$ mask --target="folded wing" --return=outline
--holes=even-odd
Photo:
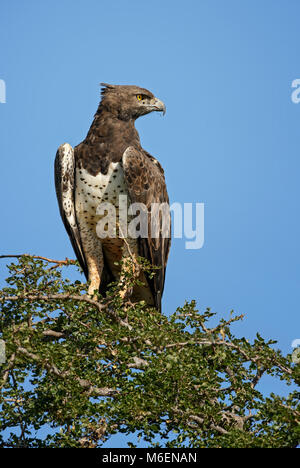
[[[55,160],[55,181],[56,191],[61,217],[69,236],[77,258],[87,279],[88,277],[88,270],[81,241],[79,228],[77,222],[75,208],[75,188],[76,184],[75,177],[75,166],[74,149],[69,144],[65,143],[58,148]]]
[[[134,203],[138,202],[146,205],[148,213],[148,237],[138,239],[140,256],[145,258],[153,265],[159,267],[152,279],[147,277],[148,282],[154,298],[156,307],[161,310],[161,300],[164,288],[166,267],[171,241],[171,223],[169,211],[169,202],[163,170],[157,160],[144,150],[138,150],[133,147],[128,147],[124,153],[122,160],[126,185],[130,196],[131,202]],[[158,221],[157,229],[153,229],[155,224],[151,223],[151,211],[155,214]]]

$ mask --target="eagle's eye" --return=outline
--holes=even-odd
[[[141,101],[143,98],[144,97],[140,94],[139,94],[136,96],[138,101]]]

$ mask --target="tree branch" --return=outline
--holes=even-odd
[[[93,306],[97,308],[100,313],[104,312],[108,314],[113,320],[117,322],[121,325],[126,327],[130,329],[132,328],[128,323],[120,318],[108,305],[104,305],[86,295],[62,294],[49,294],[45,295],[41,294],[27,294],[29,295],[23,294],[25,295],[11,296],[0,296],[0,302],[12,301],[27,300],[31,302],[38,301],[63,301],[72,300],[80,302],[84,302]]]
[[[54,364],[50,364],[41,360],[39,356],[35,354],[30,352],[25,348],[18,345],[17,352],[39,363],[51,373],[52,373],[58,377],[63,379],[67,377],[73,377],[69,371],[60,371]],[[114,389],[106,387],[101,388],[93,386],[93,384],[87,380],[81,378],[77,376],[74,376],[75,379],[83,389],[88,390],[88,395],[107,396],[112,396],[118,392]]]

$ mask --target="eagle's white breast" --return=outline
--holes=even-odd
[[[119,194],[128,195],[127,189],[125,184],[123,168],[120,162],[110,164],[107,174],[98,173],[98,175],[94,176],[88,173],[84,168],[76,168],[76,192],[75,199],[77,216],[83,217],[87,221],[90,226],[95,226],[99,216],[96,214],[97,208],[102,202],[107,202],[112,204],[117,210],[119,202]]]

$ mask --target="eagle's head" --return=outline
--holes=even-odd
[[[105,109],[114,114],[120,119],[125,120],[137,119],[139,117],[154,111],[163,112],[164,115],[166,111],[165,104],[154,96],[151,92],[146,89],[131,85],[114,85],[103,83],[101,83],[102,87],[101,93],[102,95],[102,99],[100,105],[102,109]]]

